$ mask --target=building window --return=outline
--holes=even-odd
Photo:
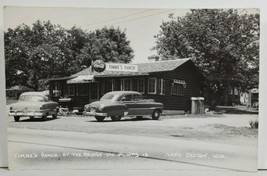
[[[89,84],[83,83],[85,84],[78,84],[78,90],[77,91],[79,96],[85,96],[89,94]]]
[[[157,82],[157,90],[158,94],[163,95],[165,95],[165,80],[163,79],[158,79]]]
[[[141,93],[144,93],[145,91],[145,82],[144,78],[138,78],[137,81],[137,91]]]
[[[151,94],[156,94],[157,80],[156,78],[148,78],[148,93]]]
[[[132,90],[132,79],[128,79],[124,78],[126,79],[122,79],[122,90],[124,91],[128,91]]]
[[[175,83],[172,83],[171,92],[172,95],[179,95],[183,96],[184,95],[184,91],[185,85],[183,84],[177,83],[173,82]]]
[[[110,80],[106,80],[105,83],[105,93],[113,91],[113,79],[108,79]]]
[[[69,96],[74,96],[75,94],[75,84],[67,84],[66,89],[66,95]]]
[[[62,84],[59,82],[54,82],[54,85],[52,91],[54,97],[60,97],[62,93],[61,92],[62,88]]]
[[[133,80],[133,85],[132,86],[133,90],[141,93],[145,93],[145,79],[143,78],[136,78],[134,79]]]

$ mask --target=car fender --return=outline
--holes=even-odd
[[[113,103],[115,104],[104,105],[102,109],[102,111],[107,113],[108,116],[125,116],[128,112],[128,107],[126,105],[118,103]]]

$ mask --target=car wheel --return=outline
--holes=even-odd
[[[158,120],[160,116],[160,110],[157,109],[153,111],[152,116],[153,121],[154,120]]]
[[[122,117],[120,116],[111,116],[112,121],[120,121]]]
[[[55,114],[52,114],[52,118],[55,119],[57,118],[58,113],[56,111]]]
[[[102,122],[105,118],[106,117],[99,116],[95,116],[96,120],[100,122]]]
[[[43,115],[42,118],[42,120],[46,120],[47,119],[47,115]]]
[[[16,122],[18,122],[20,118],[20,116],[14,116],[15,123]]]

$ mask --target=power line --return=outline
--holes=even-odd
[[[171,12],[177,9],[171,9],[173,10],[168,10],[161,12],[148,15],[135,18],[134,18],[127,20],[113,23],[105,25],[105,26],[110,26],[111,25],[124,23],[134,21],[145,18],[152,16],[158,15],[161,14],[168,12]],[[104,25],[100,25],[95,27],[89,28],[87,29],[96,29],[100,27],[104,26]]]
[[[123,16],[116,18],[105,20],[99,22],[86,24],[81,26],[82,27],[90,25],[94,25],[92,26],[103,23],[117,20],[133,16],[141,14],[155,10],[155,9],[152,10],[147,10],[136,13],[134,13]]]

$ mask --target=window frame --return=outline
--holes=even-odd
[[[52,89],[52,93],[53,97],[61,97],[62,95],[62,83],[57,81],[56,82],[55,81]]]
[[[157,78],[155,77],[151,77],[149,78],[148,79],[148,91],[147,89],[148,94],[156,94],[157,92]],[[155,85],[154,88],[154,92],[150,92],[150,80],[154,80]]]
[[[145,92],[145,79],[143,78],[137,78],[137,91],[140,93],[144,94]],[[140,80],[141,81],[143,85],[140,90]],[[142,89],[142,91],[138,91],[141,90]]]
[[[182,96],[184,96],[185,86],[185,84],[181,83],[173,82],[171,88],[171,95]],[[179,91],[179,87],[178,86],[181,85],[183,89],[182,92],[183,93],[178,93]],[[174,91],[174,85],[177,85],[177,89]]]
[[[157,88],[157,93],[160,95],[165,95],[166,93],[166,84],[165,86],[166,80],[162,78],[158,79],[157,80],[157,85],[158,83]]]
[[[133,89],[133,85],[132,87],[133,81],[133,79],[129,78],[123,78],[122,81],[122,85],[121,83],[122,89],[122,91],[132,91]],[[125,90],[125,81],[127,80],[131,81],[128,83],[130,83],[129,87],[130,89],[129,90]]]

